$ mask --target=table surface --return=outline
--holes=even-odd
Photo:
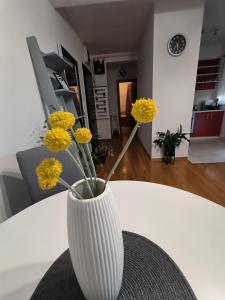
[[[199,300],[225,300],[225,209],[218,205],[196,195],[177,189],[162,185],[150,183],[133,181],[114,181],[109,183],[113,191],[118,212],[124,230],[135,232],[148,238],[164,249],[177,264],[186,277]],[[0,300],[24,300],[29,299],[41,278],[51,265],[63,251],[68,248],[66,220],[66,204],[67,192],[62,192],[40,202],[28,208],[0,225]]]

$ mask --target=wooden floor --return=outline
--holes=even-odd
[[[159,161],[150,160],[137,137],[128,150],[117,169],[111,180],[133,180],[153,182],[175,187],[194,193],[217,203],[225,207],[225,163],[209,164],[192,164],[186,159],[177,160],[174,165],[167,165]],[[113,151],[108,157],[104,166],[98,168],[98,176],[105,179],[107,175],[127,139],[128,134],[124,134],[122,138],[113,139]]]

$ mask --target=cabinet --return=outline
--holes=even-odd
[[[202,90],[215,89],[217,85],[219,79],[220,59],[218,58],[219,59],[203,60],[199,61],[198,66],[196,82],[196,90]]]
[[[194,113],[193,122],[194,122],[193,126],[193,130],[191,134],[191,137],[200,137],[215,136],[219,136],[224,114],[224,111],[206,111],[202,112],[196,112]]]
[[[77,109],[76,105],[80,100],[80,98],[78,99],[76,90],[71,90],[68,88],[59,88],[59,83],[56,79],[54,75],[56,73],[64,79],[65,75],[64,72],[69,69],[73,69],[75,66],[54,52],[46,53],[41,52],[36,38],[33,36],[27,38],[27,42],[33,65],[34,70],[36,77],[46,119],[47,119],[50,114],[51,113],[56,110],[63,110],[68,111],[74,114],[76,118],[76,122],[75,127],[80,127],[83,123],[84,116]],[[77,107],[80,108],[80,105]]]

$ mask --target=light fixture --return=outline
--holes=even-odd
[[[127,76],[127,72],[126,71],[123,67],[122,65],[119,71],[119,75],[122,77],[126,77]]]
[[[103,60],[98,59],[94,60],[94,73],[97,74],[104,74],[105,72],[105,65],[104,60]]]

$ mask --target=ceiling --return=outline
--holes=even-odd
[[[102,3],[113,2],[128,1],[126,0],[50,0],[50,1],[55,8],[60,7],[68,7],[75,6],[86,5]]]
[[[50,0],[52,4],[58,11],[70,24],[78,34],[84,44],[88,47],[90,54],[103,54],[121,52],[133,52],[137,50],[148,19],[149,18],[153,0]],[[203,27],[204,33],[202,36],[202,44],[225,44],[225,0],[206,0]],[[219,30],[215,36],[213,31],[218,28]]]
[[[111,53],[120,52],[132,52],[138,49],[138,46],[150,13],[151,5],[152,5],[150,0],[124,0],[120,1],[104,0],[105,4],[98,2],[103,2],[103,0],[91,0],[99,3],[97,4],[87,4],[90,0],[84,0],[86,1],[86,5],[79,5],[77,4],[70,7],[58,7],[56,8],[63,17],[67,20],[77,33],[83,42],[88,48],[91,54]],[[57,0],[51,0],[52,4]],[[74,1],[79,2],[79,0],[69,0]],[[65,0],[61,0],[62,4]]]
[[[204,17],[203,24],[203,31],[205,31],[206,32],[202,34],[202,43],[206,44],[208,43],[225,44],[225,0],[206,0]],[[215,36],[213,30],[218,28],[219,29],[216,35]]]

